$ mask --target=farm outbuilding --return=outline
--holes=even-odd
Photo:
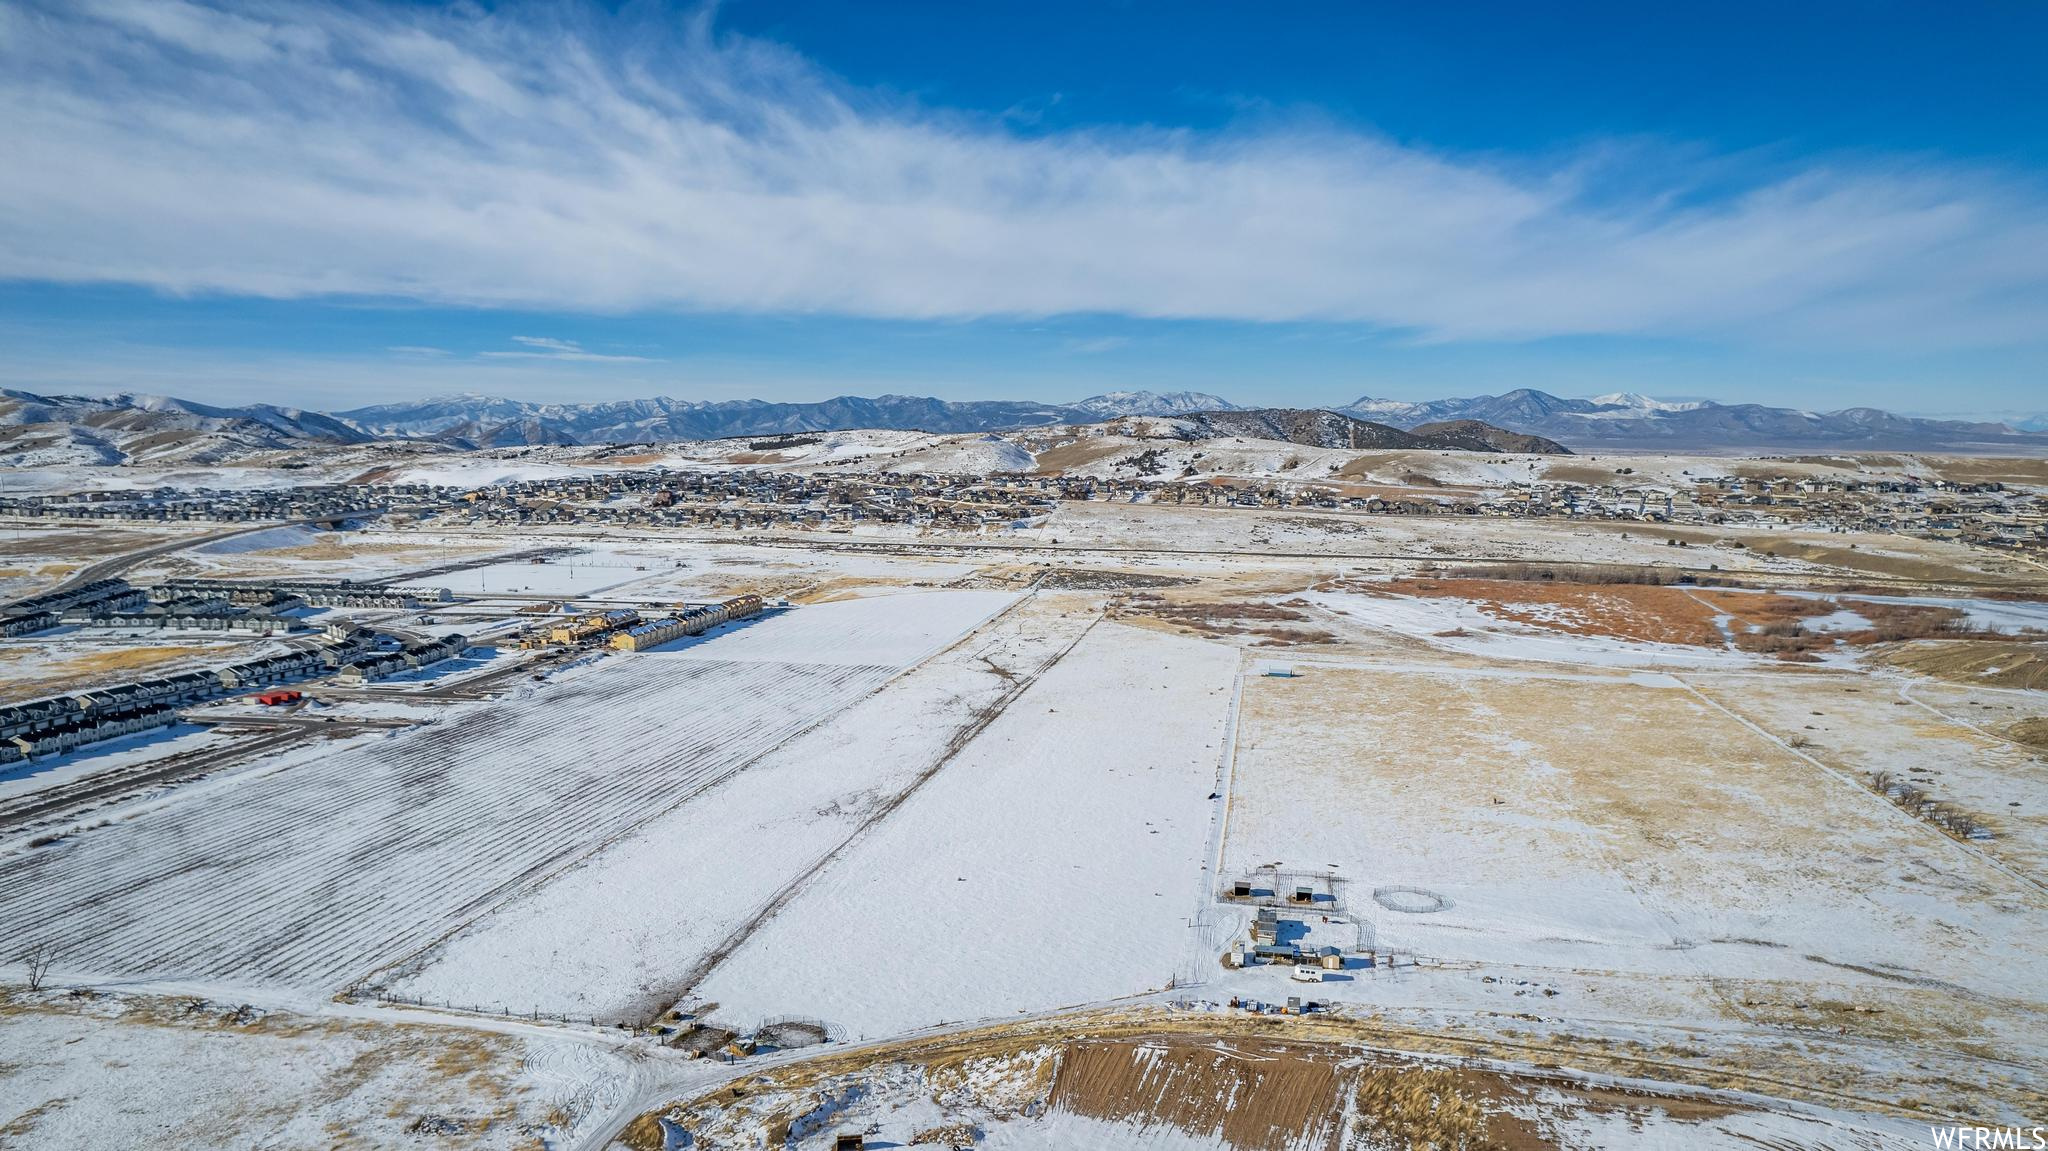
[[[1276,913],[1269,909],[1261,909],[1257,914],[1251,929],[1251,935],[1255,944],[1270,944],[1277,940],[1279,921]]]
[[[1232,879],[1218,891],[1220,898],[1271,907],[1295,908],[1310,907],[1331,913],[1342,909],[1341,891],[1345,882],[1330,869],[1290,870],[1279,864],[1269,864],[1252,868]]]

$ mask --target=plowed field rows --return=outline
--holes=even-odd
[[[968,628],[1009,598],[985,593],[944,593],[805,609],[697,644],[687,652],[618,657],[519,699],[477,705],[431,727],[341,749],[323,758],[180,799],[159,811],[0,861],[0,953],[46,939],[59,945],[64,969],[101,975],[248,983],[325,993],[435,940],[450,929],[845,706]],[[752,648],[801,649],[800,632],[829,663],[760,660]],[[886,650],[863,642],[882,614],[898,621]],[[856,662],[863,647],[892,662]]]

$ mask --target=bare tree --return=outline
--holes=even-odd
[[[57,949],[54,943],[43,941],[31,945],[19,957],[19,961],[27,968],[28,988],[32,992],[41,990],[47,975],[57,957]]]

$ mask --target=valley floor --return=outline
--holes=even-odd
[[[1085,505],[1038,528],[980,539],[626,538],[373,531],[333,541],[296,529],[151,561],[164,573],[399,578],[440,565],[464,599],[431,611],[334,614],[495,640],[498,652],[446,673],[352,689],[320,684],[292,719],[336,730],[180,776],[138,772],[159,757],[222,755],[270,719],[238,700],[193,710],[214,726],[23,769],[0,801],[133,771],[137,785],[0,828],[0,957],[49,956],[47,973],[16,962],[0,1005],[0,1147],[825,1147],[852,1130],[881,1145],[1163,1149],[1388,1146],[1467,1135],[1477,1147],[1927,1146],[1931,1125],[2048,1123],[2048,693],[2006,679],[2039,644],[2035,604],[1886,584],[1890,605],[1820,558],[1731,562],[1759,591],[1582,585],[1560,591],[1423,569],[1447,557],[1664,559],[1668,544],[1523,526],[1375,524],[1366,535],[1299,518]],[[586,651],[544,660],[508,642],[538,601],[654,606],[754,589],[791,605],[648,653]],[[1945,640],[1880,641],[1866,625],[1962,604],[2014,658],[1945,674],[1912,669]],[[100,637],[0,640],[0,660],[84,676]],[[1319,967],[1233,964],[1264,908]],[[1816,620],[1812,650],[1786,661],[1754,640],[1763,616]],[[212,654],[132,644],[168,667]]]

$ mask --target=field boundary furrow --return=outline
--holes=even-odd
[[[458,919],[427,940],[349,981],[350,991],[373,982],[385,974],[405,967],[467,928],[494,909],[597,854],[651,822],[729,780],[794,739],[813,730],[883,685],[866,683],[859,692],[833,696],[830,707],[794,728],[776,727],[765,744],[754,745],[738,760],[711,767],[707,772],[665,779],[641,779],[632,796],[632,808],[643,813],[621,826],[609,827],[592,841],[575,844],[475,898],[455,913]],[[738,734],[748,729],[744,723],[736,722],[720,731]],[[649,807],[674,788],[683,789],[663,804]]]
[[[844,838],[767,899],[750,916],[728,932],[675,981],[680,990],[670,997],[671,1001],[683,998],[713,973],[748,938],[770,922],[832,864],[898,809],[949,764],[1012,704],[1079,645],[1104,619],[1098,614],[1074,639],[1059,649],[1027,675],[1011,679],[1004,693],[977,711],[972,719],[950,737],[939,756],[893,796],[881,803]]]
[[[830,714],[866,692],[881,669],[850,665],[834,670],[829,684],[808,697],[817,710],[791,714],[774,723],[743,715],[726,716],[716,729],[694,732],[690,745],[640,766],[625,776],[590,776],[546,806],[532,806],[485,833],[461,829],[462,812],[451,810],[429,830],[468,844],[459,854],[479,877],[518,868],[509,879],[470,895],[452,911],[421,917],[424,907],[417,901],[407,904],[407,927],[399,936],[415,937],[445,922],[448,915],[471,919],[538,874],[551,874],[576,857],[579,840],[536,860],[517,845],[544,838],[563,824],[587,832],[600,847],[637,824],[633,813],[659,793],[678,786],[693,787],[706,777],[736,771],[818,714]],[[337,959],[337,965],[327,968],[327,980],[345,982],[361,968]],[[624,828],[617,826],[620,819],[631,820]]]
[[[1962,841],[1915,817],[1859,781],[1798,748],[1722,703],[1680,676],[1672,675],[1694,696],[1737,722],[1749,730],[1852,790],[1865,801],[1886,812],[1888,819],[1902,821],[1919,834],[1937,839],[2033,890],[2036,894],[2048,896],[2048,885],[2007,864],[1972,844]]]
[[[1982,727],[1962,715],[1951,714],[1920,699],[1911,692],[1916,683],[1911,680],[1901,680],[1897,685],[1897,695],[1914,707],[1943,721],[1964,729],[1987,741],[2008,747],[2027,755],[2035,754],[2039,750],[2030,745]]]
[[[1188,952],[1173,980],[1176,988],[1200,986],[1207,982],[1212,962],[1219,959],[1223,941],[1212,939],[1216,916],[1223,913],[1216,898],[1217,884],[1221,883],[1242,714],[1246,673],[1240,653],[1240,666],[1233,677],[1232,694],[1226,711],[1225,730],[1214,784],[1217,796],[1205,846],[1205,868],[1199,873],[1195,906],[1189,920]],[[1210,943],[1215,942],[1215,954],[1211,953]]]
[[[880,679],[808,716],[800,724],[722,768],[714,768],[708,779],[702,772],[679,780],[643,779],[649,793],[639,804],[656,804],[663,792],[679,786],[684,790],[658,806],[647,807],[640,817],[581,845],[582,849],[559,861],[557,866],[523,874],[465,908],[459,920],[410,950],[346,981],[345,993],[353,994],[389,975],[404,970],[499,907],[593,857],[652,822],[730,780],[785,745],[823,726],[861,700],[872,696],[913,671],[971,642],[1030,598],[1020,595],[980,620],[950,642],[906,665],[891,667],[880,665],[821,665],[845,670],[886,672]],[[680,667],[717,667],[722,661],[693,659],[673,661]],[[722,737],[704,742],[709,746],[724,742]],[[743,728],[751,721],[739,719],[734,725]],[[773,666],[765,662],[753,666]]]
[[[507,867],[520,868],[516,875],[490,889],[472,895],[450,914],[460,917],[476,915],[478,906],[494,903],[509,886],[515,888],[538,870],[544,872],[578,847],[575,841],[535,861],[518,847],[523,840],[545,836],[551,828],[564,824],[593,831],[603,840],[615,834],[611,824],[644,802],[645,788],[658,790],[677,785],[687,786],[703,774],[685,770],[708,747],[737,748],[741,756],[761,738],[771,738],[788,725],[749,725],[742,717],[730,717],[719,727],[695,740],[689,748],[655,759],[624,776],[591,776],[544,806],[534,806],[487,830],[463,830],[464,811],[451,809],[425,831],[469,844],[460,854],[478,875],[495,873]],[[862,688],[861,668],[849,667],[834,690],[812,697],[826,707]],[[420,923],[415,916],[401,935],[414,935]],[[329,978],[344,978],[349,972],[330,969]],[[720,770],[714,764],[702,770]]]

